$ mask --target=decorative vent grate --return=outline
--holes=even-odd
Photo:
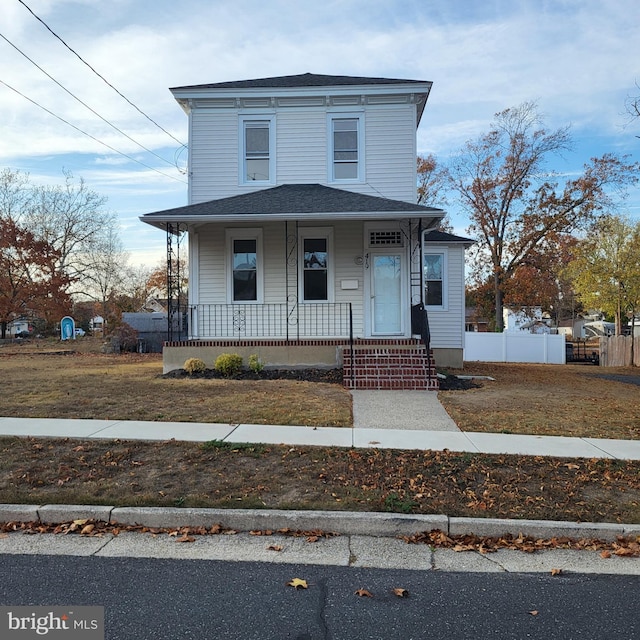
[[[380,230],[378,231],[371,231],[370,233],[369,246],[403,246],[403,241],[402,232],[399,230]]]

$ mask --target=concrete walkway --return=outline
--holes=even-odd
[[[445,411],[434,392],[416,391],[355,391],[353,395],[354,427],[348,428],[273,425],[152,422],[142,421],[0,418],[0,435],[32,436],[38,437],[107,438],[153,440],[165,440],[172,439],[199,442],[214,440],[276,444],[430,450],[447,450],[459,452],[485,453],[640,460],[640,441],[466,432],[461,432]]]

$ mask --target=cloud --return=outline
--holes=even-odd
[[[418,134],[418,150],[445,158],[487,129],[495,112],[534,99],[553,128],[569,124],[580,143],[566,170],[579,169],[590,156],[609,150],[636,152],[640,122],[624,130],[624,100],[640,76],[640,61],[634,49],[640,38],[640,4],[635,0],[494,0],[485,3],[456,0],[222,0],[156,0],[152,3],[128,0],[24,0],[51,28],[125,95],[178,139],[187,141],[187,117],[174,101],[168,87],[307,72],[425,79],[435,82]],[[113,153],[0,85],[0,111],[4,122],[0,142],[0,166],[31,167],[37,174],[58,178],[65,162],[124,211],[161,209],[185,203],[186,187]],[[180,146],[128,104],[52,36],[19,2],[5,2],[2,33],[72,92],[136,140],[171,162]],[[117,133],[53,83],[6,42],[0,42],[0,78],[61,117],[117,149],[171,175],[184,177]]]

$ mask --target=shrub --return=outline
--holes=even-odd
[[[198,358],[190,358],[185,361],[183,366],[184,370],[190,375],[204,372],[206,368],[204,361]]]
[[[249,356],[248,367],[249,365],[250,370],[256,373],[260,373],[264,369],[264,365],[257,354],[253,354]]]
[[[115,353],[128,352],[136,352],[138,347],[138,331],[126,323],[122,323],[107,337],[109,342],[107,352]]]
[[[241,371],[243,363],[242,357],[237,354],[229,354],[223,353],[215,360],[215,369],[226,377],[231,377],[237,374]]]

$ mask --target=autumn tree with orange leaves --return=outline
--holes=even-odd
[[[474,141],[469,141],[449,166],[450,186],[458,195],[472,222],[468,231],[477,241],[472,250],[476,282],[491,280],[493,288],[495,328],[503,331],[502,309],[506,293],[518,272],[532,265],[554,241],[586,229],[601,215],[614,207],[613,194],[623,194],[627,187],[637,182],[640,165],[627,163],[626,159],[609,154],[591,160],[584,168],[582,175],[559,182],[559,177],[545,170],[546,159],[571,148],[571,140],[568,126],[551,132],[545,128],[535,103],[528,102],[496,114],[491,130]]]
[[[5,338],[8,323],[19,317],[39,317],[50,323],[71,310],[71,301],[66,292],[70,280],[55,267],[60,259],[59,252],[44,240],[38,240],[30,231],[19,226],[12,218],[0,216],[0,337]]]

